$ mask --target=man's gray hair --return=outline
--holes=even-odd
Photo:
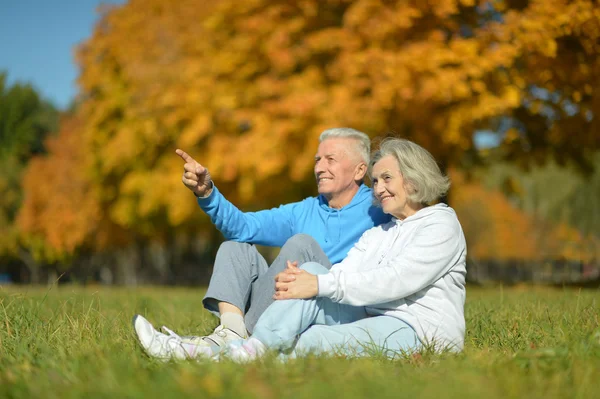
[[[444,176],[433,156],[427,150],[415,143],[405,139],[395,138],[387,138],[381,142],[379,149],[373,154],[369,170],[369,175],[372,176],[372,169],[373,165],[384,157],[390,155],[396,159],[401,173],[407,185],[407,191],[409,199],[414,202],[424,204],[428,204],[434,202],[447,193],[450,186],[450,182],[448,177]]]
[[[349,138],[354,139],[356,143],[355,150],[356,154],[364,161],[366,165],[369,165],[370,157],[370,139],[368,135],[355,129],[344,127],[340,128],[334,128],[328,129],[322,132],[319,138],[319,143],[330,138]]]

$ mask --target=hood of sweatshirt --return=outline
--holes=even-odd
[[[320,193],[318,197],[319,203],[320,208],[328,212],[332,213],[336,213],[344,211],[352,208],[361,204],[365,201],[373,201],[373,197],[372,192],[370,188],[364,184],[361,184],[357,192],[352,199],[349,204],[339,209],[331,208],[328,204],[327,199]]]
[[[323,195],[318,196],[320,211],[324,213],[325,225],[325,242],[337,243],[341,242],[343,231],[348,229],[356,220],[347,219],[357,217],[351,210],[356,207],[364,205],[367,200],[370,204],[373,200],[372,190],[364,184],[361,184],[357,192],[352,199],[349,204],[339,209],[331,208]]]
[[[414,214],[402,220],[392,217],[392,221],[398,224],[402,224],[414,222],[427,217],[441,213],[447,213],[454,216],[456,215],[454,210],[446,204],[442,203],[428,206],[418,211]]]

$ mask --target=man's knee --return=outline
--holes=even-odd
[[[307,248],[313,245],[318,245],[315,239],[311,236],[307,234],[300,233],[295,235],[288,239],[284,245],[285,248],[291,246],[303,249]]]
[[[246,251],[253,246],[247,243],[231,241],[225,241],[220,245],[218,250],[217,255],[222,254],[220,255],[235,253],[243,251]]]
[[[259,262],[256,258],[258,252],[252,244],[230,241],[225,241],[220,246],[217,252],[213,268],[213,275],[215,270],[233,270],[238,269],[243,270],[247,270],[252,263]]]
[[[299,266],[301,269],[306,271],[311,274],[316,275],[323,274],[327,274],[329,271],[326,267],[316,262],[307,262]]]
[[[234,250],[240,248],[245,248],[251,246],[251,244],[246,243],[242,242],[230,241],[225,241],[219,246],[219,250]]]

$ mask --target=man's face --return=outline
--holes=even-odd
[[[355,180],[363,176],[358,177],[358,170],[359,164],[364,163],[354,149],[356,145],[356,140],[349,138],[342,138],[336,137],[327,139],[320,143],[315,158],[315,163],[314,170],[319,193],[330,199],[354,189],[356,185]]]

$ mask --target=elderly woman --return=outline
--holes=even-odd
[[[344,260],[329,270],[315,262],[304,263],[299,269],[291,262],[287,270],[276,276],[276,300],[259,319],[250,338],[235,345],[231,344],[222,354],[239,361],[248,361],[260,356],[269,349],[289,354],[333,352],[351,355],[363,355],[375,350],[392,357],[398,353],[416,351],[425,345],[434,349],[459,351],[463,348],[465,325],[464,319],[466,243],[461,226],[453,209],[444,204],[428,205],[448,191],[449,183],[430,153],[418,145],[407,140],[394,138],[383,141],[372,160],[370,170],[375,198],[385,213],[393,216],[393,221],[366,231]],[[171,332],[168,350],[170,357],[181,358],[214,355],[209,349],[181,346],[177,335]]]

